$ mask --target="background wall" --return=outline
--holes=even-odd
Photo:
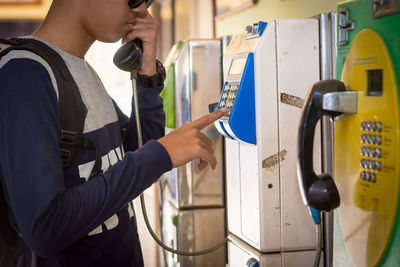
[[[175,41],[200,38],[206,39],[212,38],[213,34],[213,4],[211,0],[175,0]]]
[[[52,0],[41,0],[40,4],[15,4],[17,5],[9,4],[0,4],[0,20],[22,19],[26,20],[28,19],[39,20],[44,18],[51,4]]]
[[[216,25],[216,36],[219,37],[235,33],[239,29],[245,26],[261,20],[269,20],[277,18],[306,18],[321,13],[328,13],[326,12],[336,11],[337,3],[342,0],[258,0],[258,4],[231,15],[220,19],[216,19],[215,23]]]

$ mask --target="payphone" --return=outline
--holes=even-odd
[[[225,138],[225,153],[227,200],[227,215],[229,236],[228,251],[228,259],[230,266],[242,266],[255,254],[247,251],[257,251],[255,260],[262,266],[269,266],[278,262],[280,267],[286,262],[286,266],[308,266],[312,264],[316,246],[315,227],[306,209],[301,203],[300,192],[297,185],[296,162],[296,139],[297,127],[307,90],[301,86],[309,86],[319,80],[320,74],[319,54],[320,50],[318,19],[280,19],[257,23],[235,34],[224,55],[224,83],[218,107],[228,109],[226,115],[215,122],[216,127]],[[295,265],[287,265],[291,256],[298,259]],[[315,167],[320,168],[321,160],[315,160]],[[320,154],[320,149],[316,144],[315,153]],[[320,144],[318,137],[315,143]]]
[[[400,42],[400,1],[353,0],[338,4],[338,37],[337,80],[328,80],[315,84],[310,91],[306,102],[299,135],[299,172],[301,173],[299,181],[303,194],[305,204],[317,209],[327,211],[338,207],[338,211],[335,215],[335,235],[333,262],[335,266],[400,266],[400,256],[398,252],[400,247],[400,215],[398,211],[399,199],[399,103],[400,53],[398,49]],[[324,115],[335,118],[334,159],[334,180],[326,174],[317,176],[308,163],[313,155],[306,152],[308,140],[313,133],[313,121]]]
[[[204,133],[212,140],[215,157],[219,163],[214,171],[208,167],[201,172],[196,169],[197,162],[192,162],[180,167],[175,168],[163,175],[159,182],[160,222],[162,238],[166,244],[179,250],[190,251],[196,251],[208,249],[223,241],[225,237],[224,178],[223,174],[222,139],[213,125],[204,128]],[[221,40],[197,40],[181,41],[174,45],[165,63],[167,71],[167,76],[164,89],[161,94],[164,100],[164,109],[166,116],[166,129],[167,133],[187,123],[208,113],[208,105],[218,100],[220,94],[222,70],[221,57]],[[200,256],[178,256],[169,252],[161,252],[161,258],[165,259],[166,266],[225,266],[225,245],[208,254]]]

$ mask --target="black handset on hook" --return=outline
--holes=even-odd
[[[345,91],[345,86],[342,81],[334,80],[325,80],[315,83],[308,93],[300,123],[298,139],[298,164],[297,164],[299,184],[303,199],[305,205],[309,206],[319,211],[329,211],[337,208],[340,204],[340,199],[339,194],[333,179],[329,174],[325,173],[318,175],[314,172],[313,165],[313,145],[315,128],[319,119],[324,115],[335,117],[341,115],[342,113],[323,109],[323,96],[328,93],[341,92]]]

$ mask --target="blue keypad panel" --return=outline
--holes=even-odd
[[[226,114],[224,116],[226,119],[230,117],[232,110],[240,84],[239,82],[228,82],[225,87],[221,99],[219,107],[222,108],[226,108],[227,110]]]

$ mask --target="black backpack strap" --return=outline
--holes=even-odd
[[[12,50],[25,50],[33,52],[42,58],[48,63],[54,74],[58,88],[59,98],[59,104],[61,136],[59,145],[64,168],[68,167],[75,158],[76,150],[79,147],[92,149],[96,151],[96,158],[91,177],[101,173],[101,157],[93,141],[83,134],[85,119],[87,115],[87,109],[83,101],[76,83],[61,56],[51,48],[42,42],[33,39],[21,38],[22,39],[13,38],[8,40],[3,40],[0,42],[11,46],[0,52],[0,57]]]
[[[14,44],[15,43],[8,39],[0,39],[0,59],[10,51],[12,50],[12,47]]]
[[[68,148],[73,147],[77,148],[78,147],[90,149],[95,150],[96,156],[95,163],[89,178],[91,178],[101,173],[102,172],[101,168],[102,160],[100,155],[93,141],[85,135],[70,131],[62,129],[61,128],[60,147],[60,151],[63,162],[68,162],[72,156],[72,152]],[[67,147],[66,149],[62,147]]]

